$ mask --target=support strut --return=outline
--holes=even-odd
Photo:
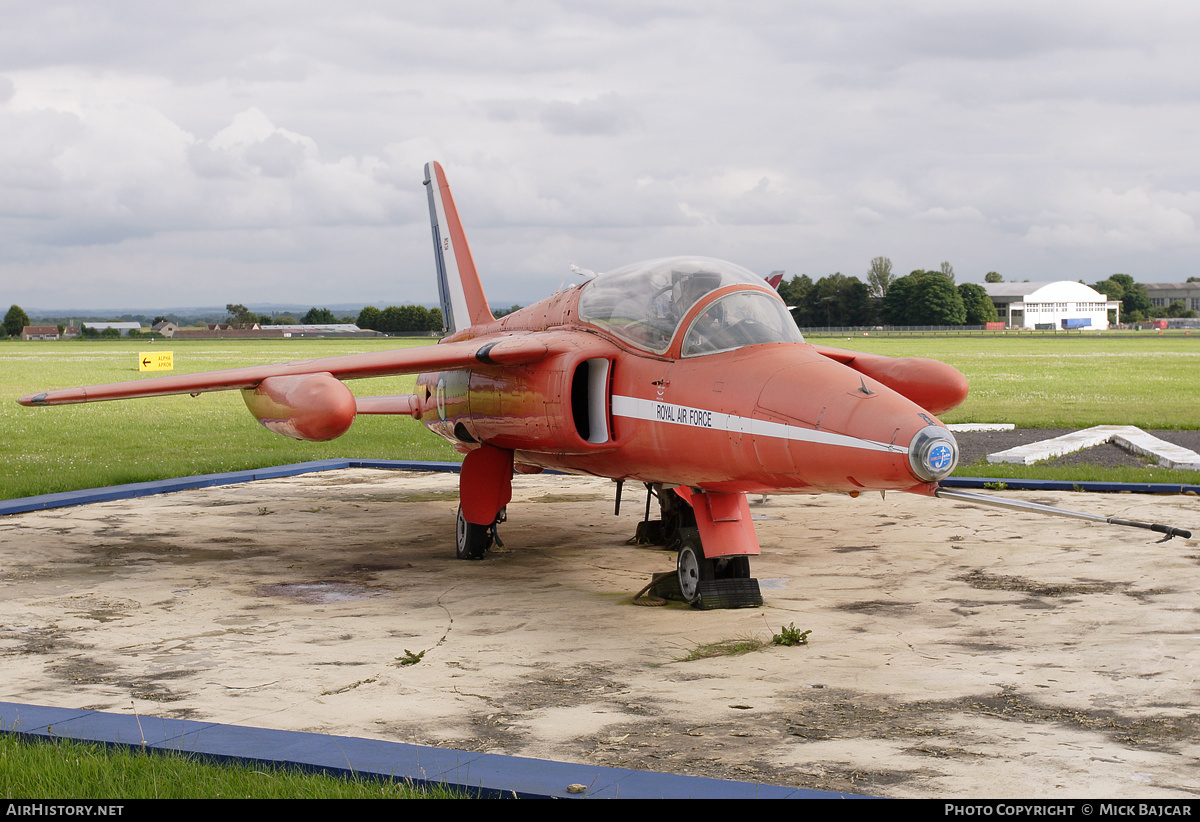
[[[1191,538],[1192,531],[1163,524],[1143,522],[1073,511],[1028,501],[1005,499],[987,495],[946,489],[938,487],[934,492],[937,497],[973,503],[1083,520],[1144,529],[1165,534],[1164,541],[1173,537]]]

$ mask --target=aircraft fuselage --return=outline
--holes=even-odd
[[[470,339],[479,344],[534,334],[551,352],[545,359],[522,366],[487,366],[423,374],[418,378],[419,420],[465,453],[484,443],[513,451],[518,472],[552,468],[605,477],[728,492],[799,492],[897,490],[931,493],[936,481],[951,471],[958,451],[952,436],[933,415],[889,387],[822,354],[806,343],[783,342],[752,345],[698,356],[680,357],[681,340],[674,340],[662,356],[646,352],[578,319],[579,288],[573,288],[483,327],[475,327],[446,339],[447,343]],[[940,440],[924,450],[942,448],[932,456],[913,453],[923,444],[922,435]],[[701,301],[681,324],[684,328],[710,304]]]

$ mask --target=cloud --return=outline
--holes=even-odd
[[[674,253],[706,253],[769,271],[864,271],[871,256],[891,256],[899,270],[952,258],[963,282],[995,269],[1016,280],[1048,268],[1088,280],[1106,255],[1131,255],[1150,281],[1181,279],[1195,273],[1200,167],[1194,147],[1200,56],[1190,39],[1200,12],[1175,2],[1134,6],[1065,2],[916,0],[902,7],[874,0],[817,0],[802,7],[780,0],[734,6],[709,0],[617,0],[600,6],[539,0],[497,4],[465,1],[412,7],[297,0],[286,7],[219,0],[198,7],[136,0],[118,5],[48,0],[12,7],[0,32],[0,279],[37,282],[50,302],[67,282],[123,293],[122,280],[159,267],[187,271],[199,289],[215,258],[246,288],[324,289],[331,269],[351,271],[345,289],[373,289],[401,267],[423,272],[430,252],[421,165],[436,158],[445,166],[488,288],[525,304],[557,286],[569,261],[596,268]]]
[[[1035,246],[1093,254],[1108,252],[1133,252],[1152,253],[1167,247],[1197,248],[1200,244],[1196,229],[1200,206],[1200,192],[1185,196],[1140,187],[1120,192],[1107,188],[1097,191],[1076,191],[1064,198],[1063,209],[1043,216],[1025,232],[1025,240]]]
[[[256,107],[238,113],[209,139],[200,139],[166,118],[160,110],[133,99],[88,93],[91,85],[85,77],[58,78],[58,82],[78,82],[78,92],[68,104],[31,90],[21,105],[0,109],[0,183],[8,193],[0,210],[10,221],[1,228],[9,254],[28,255],[35,247],[108,244],[175,231],[263,229],[303,230],[306,225],[348,223],[381,225],[396,216],[398,195],[385,160],[371,156],[324,161],[313,138],[278,127]]]
[[[541,112],[541,121],[550,133],[562,136],[614,136],[637,126],[640,120],[629,104],[617,93],[608,93],[577,102],[553,101],[546,104]]]
[[[39,213],[45,204],[45,198],[32,192],[47,193],[62,187],[64,180],[62,172],[55,162],[65,149],[79,139],[83,129],[79,116],[74,113],[42,110],[29,112],[16,112],[0,108],[0,134],[4,135],[0,142],[0,186],[9,191],[9,196],[0,199],[0,210],[12,217],[30,210]]]
[[[277,178],[296,177],[308,163],[320,164],[316,143],[312,139],[277,127],[259,109],[250,109],[237,115],[229,126],[220,131],[203,145],[207,150],[205,168],[230,170],[239,177],[256,174]]]

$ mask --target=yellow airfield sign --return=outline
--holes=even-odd
[[[152,371],[173,370],[173,352],[169,351],[158,351],[154,352],[143,352],[139,354],[139,371]]]

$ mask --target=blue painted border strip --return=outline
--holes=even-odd
[[[462,464],[453,462],[370,459],[329,459],[278,466],[73,491],[0,501],[0,516],[25,512],[117,500],[260,480],[282,478],[316,472],[352,468],[447,472],[459,472]],[[943,486],[978,489],[1003,484],[1006,490],[1079,491],[1106,493],[1200,494],[1200,484],[1144,483],[1129,483],[964,477],[952,476],[940,482]]]
[[[743,799],[860,798],[853,795],[802,789],[480,753],[418,745],[303,732],[284,731],[187,720],[0,702],[0,731],[36,739],[66,738],[134,748],[146,747],[161,752],[185,753],[218,759],[282,765],[349,776],[407,780],[421,786],[448,786],[484,796],[531,798],[720,798]],[[572,794],[566,788],[573,783],[588,786],[587,792]]]
[[[329,459],[324,460],[222,473],[200,475],[35,496],[10,500],[0,501],[0,515],[126,499],[201,488],[227,485],[264,479],[275,479],[315,472],[353,468],[455,472],[460,471],[461,463],[450,462],[368,459]]]

